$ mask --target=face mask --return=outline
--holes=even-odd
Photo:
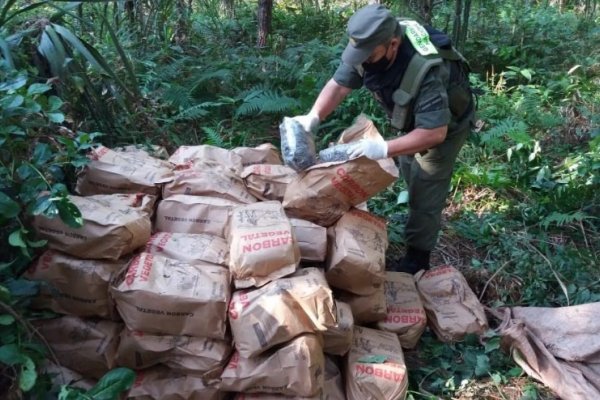
[[[362,67],[363,67],[365,71],[372,73],[379,73],[385,71],[388,67],[391,61],[391,60],[387,58],[387,50],[389,49],[386,49],[386,53],[382,58],[375,62],[366,63],[362,63]]]

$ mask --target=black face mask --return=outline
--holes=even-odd
[[[386,49],[386,54],[382,58],[375,62],[365,63],[367,62],[363,63],[362,64],[363,69],[367,72],[374,73],[379,73],[385,71],[389,66],[391,62],[391,60],[387,58],[387,50],[389,49]]]

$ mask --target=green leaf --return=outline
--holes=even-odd
[[[49,107],[48,111],[55,111],[59,110],[62,106],[63,105],[63,101],[58,97],[54,96],[49,96],[48,101],[48,105]]]
[[[26,248],[27,246],[23,239],[22,230],[18,230],[14,231],[10,234],[9,239],[9,244],[12,246],[17,247]]]
[[[60,123],[64,122],[65,118],[63,113],[58,112],[55,112],[51,113],[47,113],[47,116],[50,121],[54,123]]]
[[[500,337],[495,337],[488,340],[485,344],[485,353],[490,353],[490,352],[498,350],[500,347]]]
[[[0,215],[6,218],[13,218],[17,216],[21,210],[19,204],[13,200],[3,192],[0,192]]]
[[[13,297],[29,297],[37,295],[39,291],[40,282],[36,281],[32,281],[24,279],[12,279],[5,284],[8,289]]]
[[[24,103],[24,97],[20,95],[14,94],[16,95],[12,95],[2,98],[0,101],[0,105],[2,108],[7,109],[19,107]]]
[[[84,393],[82,389],[71,387],[67,385],[63,385],[61,386],[61,390],[59,393],[58,400],[78,400],[87,399],[90,397],[85,397],[83,393]]]
[[[80,211],[75,204],[72,203],[69,199],[65,197],[56,203],[61,218],[63,222],[69,226],[75,228],[81,227],[83,224],[83,219]]]
[[[47,240],[43,239],[42,240],[34,241],[30,241],[28,240],[26,241],[29,246],[29,247],[36,248],[40,248],[45,246],[48,242]]]
[[[404,204],[408,203],[409,198],[409,194],[407,190],[404,190],[400,192],[397,199],[397,204]]]
[[[31,176],[35,174],[35,171],[29,163],[25,163],[20,165],[17,169],[17,173],[19,177],[23,180],[24,180]]]
[[[24,86],[27,82],[27,76],[23,74],[24,75],[19,75],[11,80],[9,80],[5,82],[0,83],[0,91],[5,91],[16,90]]]
[[[1,285],[0,286],[0,301],[2,301],[6,303],[10,302],[11,295],[9,289]]]
[[[46,210],[52,205],[52,201],[50,195],[44,195],[37,198],[34,206],[30,213],[33,215],[39,215],[45,213]]]
[[[103,376],[96,385],[87,392],[88,395],[92,396],[94,400],[110,400],[118,398],[119,394],[128,389],[133,385],[136,375],[130,368],[115,368]]]
[[[46,143],[38,143],[35,148],[33,153],[32,160],[35,165],[40,166],[48,161],[53,157],[53,153],[51,147]]]
[[[0,315],[0,325],[5,326],[11,325],[15,320],[15,319],[12,315],[6,314],[2,314],[4,315]]]
[[[476,358],[476,363],[475,372],[476,376],[482,376],[487,375],[487,374],[490,369],[489,358],[487,355],[477,355]]]
[[[44,93],[50,90],[51,90],[52,87],[47,84],[35,83],[31,85],[30,85],[27,92],[28,95],[31,96]]]
[[[20,351],[16,344],[8,344],[0,347],[0,362],[8,365],[12,365],[24,363],[25,357]]]
[[[46,59],[49,63],[52,74],[59,77],[63,77],[64,75],[66,56],[66,52],[61,40],[51,26],[47,25],[39,43],[38,50]]]
[[[25,356],[25,361],[19,377],[19,386],[22,390],[26,392],[32,389],[37,379],[37,375],[34,362],[29,357]]]

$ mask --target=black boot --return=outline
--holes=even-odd
[[[431,252],[429,251],[422,250],[409,246],[405,255],[397,266],[394,270],[398,272],[404,272],[414,274],[421,270],[428,270],[430,267],[430,256]]]

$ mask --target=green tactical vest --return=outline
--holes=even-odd
[[[438,54],[430,54],[422,55],[419,50],[416,44],[409,38],[416,50],[409,63],[399,86],[392,95],[394,103],[391,119],[391,124],[395,129],[403,130],[406,122],[407,116],[411,108],[411,102],[416,98],[423,79],[432,67],[443,64],[444,59],[454,61],[460,61],[464,64],[468,71],[470,70],[468,62],[464,57],[453,45],[451,49],[445,49],[433,46],[428,37],[419,39],[426,40],[430,46],[435,47],[434,51]],[[465,111],[469,105],[471,100],[471,93],[465,93],[465,89],[457,85],[448,89],[448,97],[452,112],[462,114],[460,110]],[[398,22],[405,27],[410,24],[415,24],[424,30],[424,28],[414,21],[402,18],[398,18]]]

